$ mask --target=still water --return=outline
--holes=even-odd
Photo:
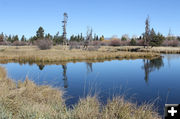
[[[127,60],[117,60],[100,62],[90,63],[86,62],[72,63],[68,63],[65,65],[60,65],[24,64],[14,63],[0,64],[7,69],[8,76],[16,81],[21,80],[23,81],[27,77],[32,80],[39,85],[50,85],[54,87],[63,89],[65,92],[66,104],[69,106],[76,103],[80,97],[84,97],[88,94],[92,94],[94,93],[98,94],[100,102],[101,101],[106,104],[106,100],[110,98],[114,95],[125,95],[126,99],[130,100],[139,104],[146,102],[154,102],[158,109],[161,114],[163,114],[163,108],[165,103],[180,103],[180,55],[161,55],[164,57],[158,59],[150,60],[145,59]]]

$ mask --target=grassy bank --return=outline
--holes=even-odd
[[[111,50],[112,52],[119,51],[123,51],[138,52],[146,52],[157,53],[172,54],[180,54],[180,47],[156,47],[150,48],[152,47],[146,48],[145,48],[142,46],[120,46],[118,47],[104,47],[104,50]]]
[[[38,86],[34,84],[34,83],[27,79],[23,82],[18,82],[18,84],[15,83],[10,79],[6,76],[6,72],[4,68],[0,67],[0,108],[0,118],[7,119],[160,119],[160,117],[156,111],[154,110],[153,105],[146,104],[139,106],[128,101],[127,101],[122,97],[114,97],[111,101],[110,99],[106,105],[101,104],[96,96],[91,97],[91,96],[78,100],[80,101],[75,105],[74,105],[72,109],[67,108],[65,104],[65,100],[63,98],[63,91],[61,90],[55,89],[48,86]]]
[[[47,50],[39,50],[37,47],[33,46],[23,46],[19,47],[13,46],[1,46],[0,49],[0,61],[10,61],[27,62],[25,61],[32,62],[64,62],[73,61],[92,60],[113,59],[132,58],[150,58],[159,56],[159,54],[155,53],[144,53],[128,52],[124,52],[109,50],[103,47],[101,48],[97,51],[87,51],[78,49],[68,50],[70,49],[65,50],[61,47],[63,46],[55,46],[51,49]]]

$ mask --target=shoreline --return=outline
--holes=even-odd
[[[48,50],[39,50],[37,47],[33,46],[17,46],[19,47],[13,46],[0,46],[0,62],[34,62],[32,63],[39,62],[43,63],[60,62],[78,62],[90,60],[98,60],[103,61],[101,60],[126,59],[148,59],[160,57],[160,54],[158,53],[144,52],[135,52],[121,51],[117,51],[116,48],[118,47],[103,47],[101,48],[97,51],[87,51],[79,49],[75,49],[71,50],[68,49],[64,50],[63,47],[59,46],[55,46]]]
[[[43,61],[36,62],[38,61],[23,61],[9,60],[3,59],[5,60],[0,59],[0,64],[15,63],[23,64],[27,64],[32,65],[32,64],[43,65],[66,65],[68,63],[80,63],[84,62],[89,63],[95,63],[100,62],[98,63],[102,62],[102,63],[106,61],[110,61],[117,60],[121,61],[122,60],[129,60],[144,59],[148,59],[150,60],[155,59],[163,56],[154,56],[156,57],[151,57],[143,58],[145,57],[133,58],[114,58],[98,59],[97,61],[97,59],[81,60],[76,60],[60,61],[53,61],[49,62]]]

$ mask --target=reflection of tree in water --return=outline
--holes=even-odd
[[[163,65],[164,67],[164,64],[161,56],[160,58],[152,59],[154,60],[145,59],[143,60],[144,64],[143,68],[145,72],[145,81],[148,82],[149,78],[149,73],[155,71],[156,69],[159,70]]]
[[[66,65],[62,65],[63,71],[63,76],[64,84],[64,88],[68,88],[68,86],[67,79],[68,81],[66,73],[67,69],[67,66]]]
[[[44,69],[42,68],[46,67],[42,64],[38,65],[39,69],[42,70]]]
[[[87,69],[87,71],[88,73],[93,71],[92,67],[92,63],[86,63]]]

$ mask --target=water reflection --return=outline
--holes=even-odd
[[[67,72],[67,65],[62,65],[63,71],[63,78],[64,84],[64,88],[68,88],[68,81],[67,83],[68,80],[66,72]]]
[[[92,63],[86,63],[87,71],[87,73],[93,72]]]
[[[39,65],[38,66],[41,71],[42,71],[45,66],[46,65],[41,64]]]
[[[25,63],[21,65],[17,63],[1,63],[1,65],[7,69],[8,76],[16,81],[20,80],[24,81],[25,77],[27,76],[37,84],[40,85],[50,85],[57,88],[64,87],[66,92],[65,98],[73,97],[65,103],[69,105],[76,103],[80,99],[78,98],[84,96],[90,92],[91,93],[92,89],[97,91],[101,101],[102,99],[103,103],[113,95],[119,95],[124,93],[127,98],[133,98],[138,104],[155,100],[156,100],[158,96],[160,100],[154,104],[159,107],[161,115],[163,112],[163,108],[165,103],[179,103],[180,99],[180,94],[179,96],[180,88],[179,86],[180,82],[179,78],[180,62],[180,55],[162,55],[165,56],[156,59],[150,60],[145,59],[127,60],[117,60],[101,62],[89,61],[85,61],[77,63],[68,63],[64,62],[54,63],[39,62],[35,63]],[[171,67],[168,66],[168,61],[170,60]],[[98,72],[98,77],[96,76]]]
[[[157,69],[158,71],[161,67],[165,66],[164,65],[162,57],[160,57],[158,58],[150,60],[148,59],[143,59],[144,67],[143,65],[144,72],[145,70],[145,75],[144,79],[146,82],[147,83],[148,83],[149,77],[150,72],[152,72],[156,70]]]

